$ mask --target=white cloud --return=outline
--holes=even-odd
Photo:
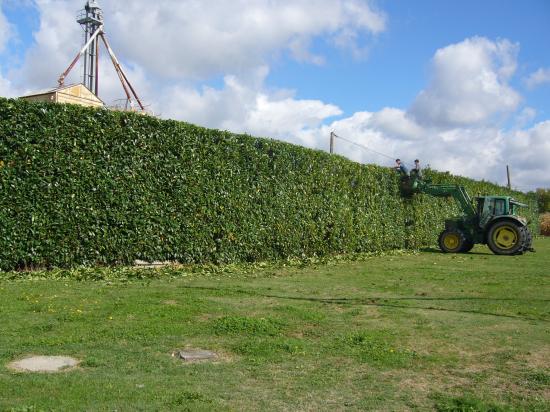
[[[4,14],[2,8],[3,4],[3,0],[0,0],[0,54],[4,53],[7,45],[12,38],[14,33],[13,28]],[[0,96],[5,97],[14,97],[16,93],[10,80],[4,77],[5,68],[0,65]]]
[[[340,109],[334,105],[326,104],[318,100],[297,100],[291,97],[286,98],[281,100],[273,99],[269,95],[259,94],[256,99],[255,107],[249,113],[245,122],[245,128],[261,135],[268,136],[274,134],[281,136],[291,136],[296,134],[305,129],[318,126],[324,119],[338,115],[342,113]]]
[[[511,165],[512,171],[512,184],[522,188],[528,188],[543,187],[550,188],[550,166],[548,160],[550,157],[550,121],[542,121],[526,131],[518,131],[511,133],[507,136],[504,152],[504,157],[506,162]]]
[[[21,68],[17,68],[8,73],[8,76],[17,87],[23,89],[24,94],[57,86],[57,79],[73,59],[81,47],[82,31],[77,24],[66,24],[75,20],[75,10],[82,7],[82,1],[48,0],[36,0],[36,5],[40,13],[40,28],[34,35],[35,45],[28,50]],[[67,84],[80,81],[80,72],[77,66],[66,81]]]
[[[420,158],[425,164],[429,164],[436,169],[478,178],[494,177],[493,169],[502,161],[500,152],[502,136],[498,129],[490,128],[479,128],[475,129],[459,128],[444,130],[423,127],[406,118],[406,112],[398,109],[385,109],[377,113],[364,112],[356,113],[351,117],[339,120],[318,130],[318,140],[328,139],[328,133],[332,129],[344,138],[356,142],[371,150],[361,149],[343,140],[337,140],[337,152],[363,163],[376,163],[391,166],[395,158],[400,157],[411,167],[415,158]],[[396,134],[396,124],[389,122],[381,123],[379,117],[388,113],[395,119],[406,119],[403,124],[409,123],[411,132],[408,136],[406,129],[402,129],[405,136]],[[397,131],[401,130],[397,121]]]
[[[125,104],[126,96],[117,74],[109,59],[105,56],[103,63],[100,67],[99,84],[99,93],[100,97],[107,106],[120,106]],[[143,104],[148,105],[152,103],[152,100],[155,96],[155,91],[153,85],[147,77],[143,68],[137,65],[129,64],[124,67],[124,71],[138,95]]]
[[[485,124],[500,115],[506,115],[514,111],[521,101],[521,96],[507,83],[516,70],[519,46],[506,40],[493,41],[479,37],[474,37],[438,50],[432,60],[432,79],[427,88],[420,93],[409,111],[420,123],[445,127],[458,127]]]
[[[0,96],[3,97],[16,97],[18,94],[16,90],[13,87],[10,81],[2,76],[1,72],[0,74]]]
[[[351,39],[340,47],[365,48],[365,36],[385,30],[385,15],[375,11],[364,0],[258,0],[214,1],[206,3],[193,0],[165,0],[161,2],[135,0],[131,2],[99,2],[105,12],[107,34],[126,70],[139,72],[145,88],[194,88],[192,81],[214,75],[236,73],[241,80],[249,73],[265,65],[287,50],[296,60],[322,65],[325,58],[310,51],[310,43],[317,38],[335,38],[344,30],[350,30],[363,38]],[[56,86],[56,80],[76,54],[81,44],[82,32],[75,21],[75,11],[83,7],[83,0],[34,0],[40,16],[40,27],[34,35],[35,44],[28,50],[22,68],[13,69],[6,76],[25,93]],[[109,102],[120,88],[111,81],[113,72],[102,72],[100,96]],[[65,83],[80,82],[81,71],[77,65]],[[132,72],[129,79],[135,83]],[[110,64],[104,59],[103,67]],[[104,73],[111,77],[104,80]]]
[[[373,114],[372,121],[372,127],[376,130],[381,130],[387,135],[395,139],[408,140],[415,140],[420,138],[424,132],[422,128],[416,122],[414,118],[413,118],[403,111],[395,108],[385,108],[380,111]]]
[[[365,46],[358,40],[362,36],[379,33],[385,29],[385,16],[372,9],[367,1],[357,0],[237,0],[232,1],[216,0],[205,3],[194,0],[170,0],[154,3],[143,0],[135,0],[131,2],[111,2],[105,5],[107,18],[106,25],[115,45],[124,50],[127,57],[145,67],[147,71],[163,77],[180,78],[205,78],[214,74],[236,72],[263,65],[279,53],[288,51],[299,60],[322,64],[323,57],[310,53],[309,43],[316,37],[340,38],[343,32],[350,32],[355,36],[348,36],[346,42],[338,42],[339,46],[353,49]]]
[[[2,3],[0,0],[0,53],[4,52],[8,42],[11,38],[13,34],[13,30],[11,25],[8,21],[3,12],[1,7]]]
[[[317,128],[325,119],[342,114],[338,107],[315,100],[299,100],[295,99],[292,92],[283,90],[269,91],[264,89],[264,81],[268,73],[267,67],[262,67],[253,71],[244,79],[234,76],[225,76],[223,89],[205,88],[201,91],[191,87],[177,87],[166,90],[167,100],[158,104],[163,117],[177,118],[211,127],[262,136],[279,138],[301,143],[299,135],[305,130]]]
[[[530,107],[526,107],[520,111],[516,116],[515,121],[517,130],[523,128],[528,125],[536,118],[537,112],[534,108]]]
[[[533,89],[541,85],[546,83],[550,83],[550,68],[541,68],[531,74],[528,78],[524,80],[526,85],[529,89]]]
[[[310,43],[310,39],[297,37],[291,40],[288,47],[291,53],[295,60],[302,62],[311,63],[320,66],[325,64],[325,59],[323,56],[314,54],[309,50]]]

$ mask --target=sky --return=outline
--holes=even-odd
[[[550,0],[400,0],[156,0],[133,0],[129,2],[97,0],[105,14],[105,31],[132,84],[149,109],[158,116],[236,132],[277,139],[317,149],[328,150],[331,130],[344,139],[336,139],[334,152],[359,162],[391,166],[397,156],[411,166],[415,158],[435,169],[506,185],[506,165],[510,166],[513,187],[523,191],[550,186]],[[82,46],[82,31],[75,19],[86,0],[0,0],[0,96],[15,97],[56,86],[58,78]],[[115,72],[103,54],[100,75],[100,96],[109,106],[124,95]],[[77,67],[67,82],[80,82],[81,71]]]

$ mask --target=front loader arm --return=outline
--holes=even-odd
[[[457,203],[465,215],[469,218],[475,218],[477,214],[470,197],[463,186],[458,185],[440,184],[434,184],[417,179],[414,179],[412,183],[411,188],[413,193],[425,193],[435,197],[452,197]]]

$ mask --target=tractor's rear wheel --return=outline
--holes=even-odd
[[[513,221],[500,221],[491,226],[487,238],[487,243],[492,252],[498,255],[515,255],[523,253],[526,243],[526,233],[523,226]]]
[[[438,242],[441,250],[445,253],[458,253],[462,252],[465,245],[467,241],[465,236],[463,232],[459,230],[455,229],[445,230],[440,234]]]
[[[532,246],[533,238],[531,233],[528,227],[526,226],[522,228],[525,234],[525,239],[524,244],[523,251],[527,252],[528,251],[534,251],[533,247]]]

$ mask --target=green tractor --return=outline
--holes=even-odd
[[[475,244],[487,244],[493,253],[500,255],[520,255],[527,251],[534,251],[532,247],[532,235],[527,225],[527,220],[519,215],[519,209],[528,206],[508,196],[489,196],[477,197],[475,205],[463,186],[443,184],[433,184],[429,181],[421,179],[413,170],[410,176],[402,176],[401,180],[403,194],[410,196],[416,193],[425,193],[437,197],[453,197],[464,214],[460,217],[445,220],[445,230],[440,234],[438,243],[441,250],[446,253],[465,253],[470,251]]]

